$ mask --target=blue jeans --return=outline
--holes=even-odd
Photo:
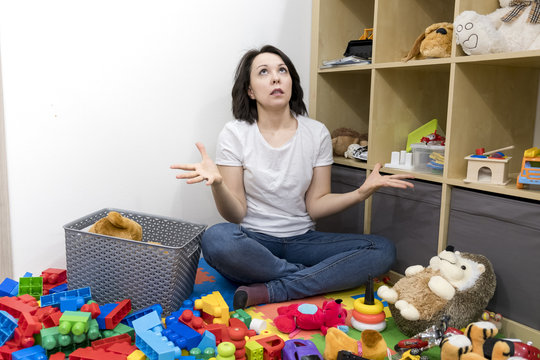
[[[394,262],[396,253],[394,244],[385,238],[373,235],[329,233],[314,231],[309,231],[304,234],[290,237],[280,238],[247,230],[239,225],[230,223],[219,223],[207,229],[202,238],[202,249],[205,260],[222,275],[232,281],[244,284],[265,283],[268,289],[270,303],[280,302],[308,297],[325,293],[350,289],[366,283],[368,275],[377,276],[387,272]]]

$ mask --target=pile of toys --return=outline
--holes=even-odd
[[[266,330],[266,321],[253,318],[243,310],[231,312],[221,294],[217,291],[184,301],[179,309],[166,317],[160,304],[156,304],[132,312],[131,299],[125,299],[117,303],[99,304],[93,300],[90,288],[67,289],[66,269],[47,269],[37,278],[28,273],[17,281],[7,278],[0,284],[0,360],[58,360],[67,358],[71,360],[171,360],[176,359],[197,360],[346,360],[422,359],[420,354],[431,347],[440,346],[442,360],[459,360],[456,354],[485,348],[481,344],[493,342],[493,352],[502,351],[496,359],[505,359],[513,354],[531,360],[540,358],[540,351],[531,345],[503,339],[489,340],[497,334],[497,327],[486,321],[472,323],[465,333],[449,327],[447,318],[417,335],[396,345],[397,355],[393,356],[380,332],[385,328],[381,302],[373,298],[373,289],[370,281],[364,300],[355,302],[350,324],[361,331],[361,339],[357,341],[348,335],[349,328],[345,323],[348,313],[339,299],[325,302],[322,308],[308,303],[282,307],[274,322],[279,330],[289,334],[289,341]],[[298,328],[319,330],[326,336],[323,355],[311,340],[293,339],[293,334]],[[481,358],[494,358],[481,353]],[[448,340],[450,336],[456,336],[455,340]]]

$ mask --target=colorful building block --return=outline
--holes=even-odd
[[[128,315],[131,310],[131,299],[125,299],[118,303],[115,308],[110,311],[105,317],[105,329],[114,329],[121,321],[126,315]]]
[[[161,317],[163,312],[162,306],[159,304],[155,304],[153,305],[148,307],[131,313],[125,316],[120,322],[129,326],[132,327],[132,322],[136,319],[141,317],[153,311],[156,311],[159,317]]]
[[[167,323],[166,321],[166,329],[162,331],[162,335],[166,336],[172,342],[181,349],[185,349],[190,350],[194,347],[198,346],[202,338],[201,334],[183,323],[176,320],[172,320]]]
[[[194,307],[197,310],[201,310],[201,316],[206,323],[217,323],[227,325],[229,324],[229,310],[228,306],[222,296],[218,291],[215,291],[210,294],[202,297],[199,299],[195,300]]]
[[[36,343],[43,347],[46,350],[53,350],[62,347],[67,347],[73,343],[72,336],[62,334],[58,331],[58,327],[53,327],[49,328],[45,328],[41,330],[39,335],[36,336]]]
[[[17,292],[18,294],[17,285],[18,287],[18,282],[14,280],[9,278],[5,278],[0,285],[0,297],[9,296],[14,296],[13,292],[16,291],[15,296]]]
[[[38,319],[37,317],[30,314],[31,313],[23,312],[20,317],[18,321],[18,327],[21,331],[21,334],[25,336],[32,336],[35,334],[39,333],[42,327],[42,323]]]
[[[240,320],[244,323],[245,323],[248,328],[249,328],[252,320],[252,318],[248,313],[241,309],[239,309],[237,310],[231,314],[231,318],[236,318]]]
[[[62,292],[68,291],[68,287],[67,283],[64,283],[51,288],[48,290],[48,294],[54,294]],[[45,293],[44,295],[46,295]]]
[[[106,324],[105,318],[112,310],[116,308],[117,304],[103,304],[105,305],[100,305],[99,308],[100,313],[97,317],[96,319],[98,323],[101,330],[107,329]]]
[[[31,314],[35,313],[39,307],[38,303],[35,300],[32,296],[28,295],[24,296],[10,297],[4,297],[0,298],[0,309],[5,311],[15,318],[19,318],[23,312],[27,312]]]
[[[71,290],[55,293],[50,293],[49,295],[45,295],[41,296],[41,306],[45,307],[46,306],[52,306],[60,308],[60,299],[65,298],[82,297],[83,301],[82,302],[83,304],[88,302],[88,301],[92,300],[91,291],[89,287],[84,287],[86,288],[82,288]]]
[[[249,360],[263,360],[264,354],[264,349],[262,345],[255,341],[251,340],[246,342],[245,348],[246,352],[246,358]]]
[[[103,359],[112,360],[126,360],[126,355],[117,354],[100,349],[94,349],[90,347],[86,347],[84,348],[79,348],[72,352],[69,357],[70,360],[105,360]]]
[[[127,356],[127,360],[145,360],[147,359],[145,354],[140,350],[136,350]]]
[[[21,277],[19,280],[19,289],[18,294],[19,296],[23,295],[28,294],[32,296],[38,301],[43,294],[43,278],[39,277]]]
[[[4,345],[13,335],[18,325],[17,320],[11,315],[5,311],[0,311],[0,346]]]
[[[91,318],[91,314],[89,313],[77,311],[65,311],[60,319],[60,323],[58,329],[61,334],[67,334],[71,332],[75,335],[81,335],[85,333],[89,330],[90,322]]]
[[[11,359],[14,360],[47,360],[47,356],[44,349],[41,346],[37,345],[28,348],[16,351],[11,354]]]
[[[61,352],[57,352],[49,356],[49,360],[65,360],[66,356],[67,355]]]

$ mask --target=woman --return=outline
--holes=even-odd
[[[286,301],[356,287],[366,282],[368,275],[376,276],[389,270],[395,259],[395,247],[389,240],[378,236],[355,234],[334,234],[314,231],[314,220],[330,215],[363,201],[380,187],[412,188],[412,183],[402,180],[413,176],[404,174],[384,176],[379,175],[380,164],[376,165],[364,183],[354,191],[342,194],[332,194],[330,190],[331,181],[332,147],[329,131],[322,123],[308,118],[299,77],[290,59],[277,48],[267,45],[258,50],[247,51],[239,63],[232,92],[234,121],[227,123],[219,136],[215,164],[201,143],[196,144],[202,156],[201,163],[174,165],[170,167],[187,171],[176,176],[190,184],[206,181],[211,187],[218,211],[228,222],[215,225],[206,230],[202,239],[202,250],[206,261],[226,278],[242,284],[235,292],[233,302],[234,309],[244,308],[252,305]]]

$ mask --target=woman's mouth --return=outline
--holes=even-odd
[[[285,93],[280,89],[276,89],[272,91],[271,94],[272,95],[281,95]]]

